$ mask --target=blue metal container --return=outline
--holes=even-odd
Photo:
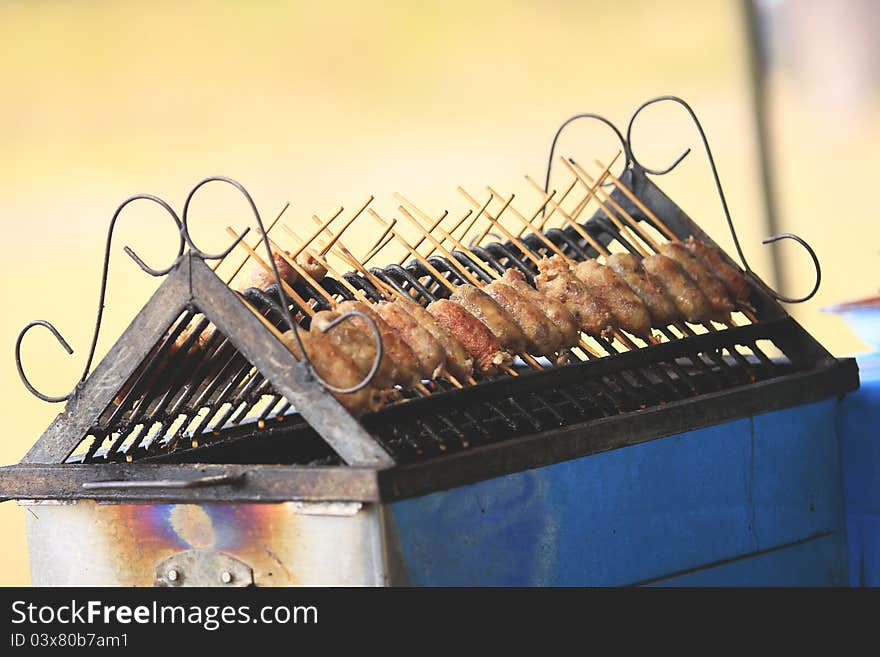
[[[876,353],[858,358],[860,368],[861,388],[843,399],[838,425],[841,438],[841,455],[843,468],[849,560],[850,564],[849,581],[852,586],[880,586],[880,355]]]
[[[619,585],[642,584],[681,585],[845,585],[848,579],[842,479],[837,421],[841,406],[836,398],[683,433],[641,444],[512,474],[391,504],[389,518],[408,583],[415,585]]]

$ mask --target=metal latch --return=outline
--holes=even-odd
[[[233,556],[217,550],[209,549],[193,549],[171,555],[157,564],[155,586],[180,587],[244,587],[253,585],[253,571],[248,565]]]

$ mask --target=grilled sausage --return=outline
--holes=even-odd
[[[399,299],[394,302],[399,304],[400,308],[409,314],[440,343],[445,353],[445,366],[449,373],[458,379],[466,379],[472,375],[474,363],[473,359],[461,341],[454,336],[450,330],[436,320],[424,307],[413,301]]]
[[[512,355],[504,349],[498,340],[483,323],[458,304],[447,299],[440,299],[428,305],[427,311],[452,333],[457,336],[473,358],[474,364],[479,371],[486,374],[494,374],[500,365],[509,365],[512,361]]]
[[[450,300],[457,303],[487,326],[503,347],[514,353],[525,352],[526,338],[521,329],[507,312],[485,293],[472,285],[466,284],[456,287],[450,296]]]
[[[616,329],[616,322],[608,306],[585,286],[570,269],[568,263],[560,256],[556,255],[539,263],[540,274],[535,278],[538,291],[564,304],[574,317],[582,330],[595,337],[606,337]]]
[[[685,272],[677,262],[661,254],[655,254],[642,259],[642,265],[652,281],[656,282],[661,288],[673,301],[681,317],[687,322],[699,324],[709,321],[714,313],[709,301],[697,285]]]
[[[687,274],[694,280],[711,304],[713,311],[713,317],[722,321],[729,318],[730,313],[734,310],[734,305],[726,289],[719,279],[714,276],[700,261],[695,258],[681,242],[668,242],[660,246],[660,252],[678,263]]]
[[[612,269],[594,260],[590,259],[579,263],[573,267],[574,274],[595,294],[607,304],[620,328],[640,337],[646,338],[651,336],[651,316],[646,306],[624,281],[620,279]]]
[[[719,279],[736,302],[747,302],[751,293],[751,285],[743,272],[728,262],[717,247],[698,240],[691,235],[683,243],[690,253],[703,263],[709,271]]]
[[[439,342],[410,314],[403,309],[403,303],[395,301],[393,302],[384,302],[372,307],[376,312],[392,329],[396,330],[412,351],[419,365],[420,374],[423,378],[430,379],[436,378],[442,370],[446,361],[445,351]]]
[[[671,298],[667,296],[658,284],[650,278],[637,257],[629,253],[610,254],[606,259],[607,264],[630,288],[642,301],[650,313],[653,327],[662,328],[678,320],[679,314],[675,304]]]

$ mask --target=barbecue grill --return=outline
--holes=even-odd
[[[0,469],[0,498],[25,504],[34,584],[208,585],[462,583],[634,583],[685,577],[690,571],[728,573],[734,562],[770,564],[801,558],[801,572],[824,572],[822,583],[846,580],[838,463],[833,426],[837,397],[859,386],[855,361],[831,357],[777,302],[781,297],[745,266],[753,289],[749,307],[728,324],[666,326],[655,341],[624,335],[583,339],[562,364],[523,355],[506,371],[464,382],[435,379],[402,391],[385,407],[356,419],[340,405],[305,358],[300,360],[277,338],[292,318],[304,323],[335,300],[405,295],[423,305],[449,294],[449,285],[491,282],[494,273],[516,267],[531,283],[538,259],[559,253],[576,262],[614,251],[649,254],[658,241],[693,237],[715,244],[648,176],[663,173],[643,167],[632,154],[631,140],[614,128],[627,162],[617,177],[605,166],[593,177],[575,160],[567,160],[573,188],[586,194],[579,208],[566,212],[547,187],[531,228],[523,214],[519,231],[500,223],[515,210],[509,200],[494,215],[481,206],[497,239],[484,233],[466,245],[445,231],[434,254],[380,267],[359,265],[321,280],[269,287],[235,292],[208,265],[239,245],[261,258],[240,236],[224,254],[207,254],[196,247],[188,232],[185,206],[180,224],[181,254],[168,271],[148,270],[166,278],[100,363],[70,394],[67,406],[18,464]],[[762,481],[786,499],[778,509],[760,495]],[[590,199],[600,207],[586,220],[576,217]],[[554,214],[575,218],[556,227],[544,219]],[[266,248],[270,241],[251,201]],[[621,536],[600,545],[598,535]]]

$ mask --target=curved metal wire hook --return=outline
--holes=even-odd
[[[549,192],[549,183],[554,159],[555,149],[559,138],[566,127],[573,122],[580,119],[587,118],[599,121],[611,129],[614,133],[621,145],[625,158],[624,171],[632,159],[631,152],[628,143],[614,123],[603,116],[593,113],[580,113],[569,118],[560,125],[556,132],[552,141],[548,161],[544,190],[545,194]],[[604,186],[614,184],[609,182],[602,185]],[[546,209],[542,210],[542,216]]]
[[[632,149],[632,128],[637,117],[644,109],[656,103],[669,101],[676,103],[684,108],[690,117],[698,132],[705,151],[727,224],[737,252],[745,270],[754,274],[743,251],[735,229],[708,139],[699,120],[691,106],[681,98],[673,95],[667,95],[650,99],[638,107],[630,118],[627,128],[627,141],[630,146],[630,156],[633,163],[645,171],[655,175],[663,175],[671,171],[687,156],[691,149],[686,149],[671,165],[661,170],[655,170],[644,166],[636,158]],[[766,244],[772,243],[785,239],[791,239],[804,247],[811,259],[815,270],[815,282],[810,292],[802,297],[789,297],[769,288],[771,294],[775,299],[787,303],[802,303],[812,298],[818,290],[821,283],[821,267],[816,253],[804,239],[792,233],[783,233],[765,238],[761,243]]]
[[[188,212],[190,203],[196,191],[209,182],[216,181],[225,182],[234,186],[246,197],[262,229],[262,223],[255,205],[247,190],[239,182],[224,176],[213,176],[204,179],[195,185],[188,194],[184,205],[182,217],[183,231],[184,238],[193,253],[203,260],[215,260],[225,258],[241,241],[250,232],[250,227],[246,228],[233,242],[228,248],[218,254],[210,254],[203,251],[196,246],[191,237],[188,224]],[[273,262],[273,270],[276,268]]]
[[[377,356],[373,366],[366,377],[356,385],[349,388],[338,388],[327,381],[317,372],[307,354],[285,298],[283,288],[269,239],[260,214],[249,192],[237,181],[225,176],[211,176],[200,181],[192,188],[184,204],[182,230],[187,243],[195,254],[204,259],[217,259],[225,257],[245,236],[250,231],[249,227],[238,236],[229,248],[219,255],[205,254],[194,245],[188,231],[188,213],[189,205],[194,195],[202,186],[214,181],[226,183],[233,186],[244,196],[252,211],[265,249],[277,289],[281,313],[296,343],[310,374],[324,387],[332,392],[343,394],[357,391],[369,385],[377,370],[382,353],[381,335],[375,323],[368,317],[355,311],[348,312],[330,322],[324,330],[331,328],[351,315],[360,315],[366,320],[372,329],[377,343]]]
[[[36,320],[26,325],[18,335],[15,346],[15,361],[20,378],[27,389],[35,396],[44,401],[53,403],[65,401],[71,397],[77,388],[88,376],[94,357],[102,323],[109,269],[111,246],[117,220],[123,209],[136,200],[147,200],[157,203],[169,213],[178,230],[179,246],[177,255],[171,265],[163,269],[155,269],[149,266],[128,246],[124,246],[125,253],[134,260],[139,267],[147,273],[156,277],[165,275],[171,271],[181,258],[184,248],[184,238],[181,232],[181,222],[174,210],[163,200],[155,196],[147,194],[140,194],[128,198],[119,205],[114,213],[109,226],[105,247],[98,306],[92,340],[82,375],[74,388],[65,395],[52,396],[42,393],[31,384],[24,371],[21,359],[21,344],[27,332],[35,326],[43,326],[48,329],[63,348],[70,354],[74,353],[71,347],[54,325],[45,320]]]

